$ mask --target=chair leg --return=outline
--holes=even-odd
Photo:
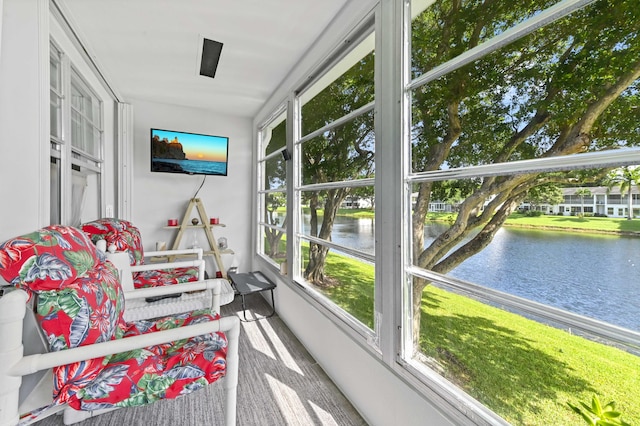
[[[19,391],[22,380],[22,376],[12,376],[8,374],[8,370],[23,357],[22,332],[23,321],[26,311],[27,294],[20,290],[14,290],[0,297],[0,342],[2,342],[0,349],[0,426],[16,425],[19,420]]]
[[[223,380],[223,385],[225,392],[225,422],[226,426],[236,426],[236,421],[238,377],[239,371],[239,345],[240,321],[238,317],[233,316],[221,318],[230,325],[230,328],[224,327],[228,343],[227,349],[226,368],[225,378]]]
[[[66,425],[71,425],[102,414],[119,409],[119,407],[96,410],[90,411],[82,411],[76,410],[70,407],[66,407],[63,413],[63,423]]]

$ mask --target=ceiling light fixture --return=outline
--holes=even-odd
[[[208,39],[203,38],[202,52],[199,75],[214,78],[217,68],[223,44],[223,43]]]

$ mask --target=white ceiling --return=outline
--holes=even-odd
[[[127,103],[135,99],[200,108],[253,118],[260,108],[348,0],[56,0],[62,10],[118,95]],[[215,79],[198,75],[202,37],[224,43]]]

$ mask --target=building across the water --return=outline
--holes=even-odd
[[[628,217],[629,205],[628,192],[621,193],[619,187],[609,188],[605,186],[600,186],[596,187],[585,187],[563,188],[563,201],[557,205],[543,204],[532,205],[526,202],[522,204],[521,209],[526,210],[539,210],[546,214],[568,215],[578,215],[583,213],[586,215],[616,217],[624,218]],[[631,204],[633,212],[632,217],[640,217],[640,190],[634,184],[631,188]]]

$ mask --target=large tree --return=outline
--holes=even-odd
[[[564,199],[562,190],[556,184],[547,184],[531,188],[528,192],[526,199],[530,204],[532,210],[536,210],[536,207],[542,204],[553,206],[561,203]]]
[[[304,184],[312,184],[347,181],[372,176],[374,162],[373,113],[365,113],[338,127],[333,128],[303,144],[301,149],[302,165],[302,180]],[[327,124],[352,112],[374,100],[373,79],[374,56],[371,52],[302,107],[302,131],[303,135],[323,127]],[[340,186],[334,188],[315,191],[309,191],[304,194],[304,200],[308,202],[310,210],[310,236],[330,241],[336,214],[341,204],[354,188]],[[307,281],[319,286],[328,285],[328,280],[324,272],[325,260],[330,248],[322,244],[310,243],[309,260],[303,275]],[[322,217],[318,214],[322,209]]]
[[[640,0],[601,0],[482,57],[412,91],[412,171],[419,172],[527,159],[560,156],[637,144],[640,131],[640,104],[638,81],[640,77]],[[599,169],[585,172],[525,173],[450,181],[424,181],[414,185],[415,202],[412,215],[413,262],[417,266],[441,273],[447,273],[489,244],[508,216],[538,187],[556,184],[584,184],[602,179],[607,171]],[[440,0],[431,5],[414,19],[412,25],[412,76],[417,77],[494,37],[557,2],[553,0],[494,1]],[[329,130],[302,145],[302,179],[304,184],[342,181],[370,176],[373,170],[373,114],[365,114],[340,127]],[[369,55],[302,107],[302,135],[309,133],[373,100],[373,55]],[[337,209],[352,189],[339,186],[331,189],[307,192],[303,195],[311,210],[311,235],[330,241]],[[455,223],[427,245],[425,241],[425,222],[431,200],[459,199]],[[312,284],[325,285],[324,265],[328,247],[312,243],[305,276]],[[423,290],[429,281],[415,278],[413,282],[413,338],[418,350]],[[321,224],[318,212],[324,210]]]
[[[414,171],[433,171],[446,168],[566,155],[630,145],[639,142],[629,137],[638,134],[640,123],[638,119],[638,81],[640,77],[639,0],[605,1],[595,3],[417,89],[413,93],[412,165]],[[486,247],[509,215],[526,197],[527,192],[539,185],[565,181],[568,175],[561,173],[529,173],[486,177],[458,182],[464,192],[455,223],[432,242],[425,246],[424,232],[425,220],[436,183],[426,181],[415,185],[417,196],[412,219],[414,265],[440,273],[449,272],[466,259]],[[418,75],[480,44],[555,2],[530,0],[521,2],[444,0],[436,2],[413,21],[412,70]],[[413,338],[418,350],[423,289],[430,283],[422,279],[413,279]]]

